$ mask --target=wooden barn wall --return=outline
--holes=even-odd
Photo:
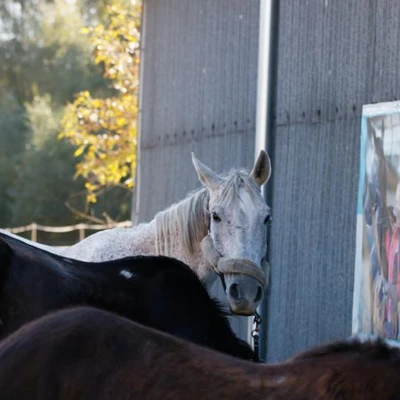
[[[191,151],[217,172],[223,172],[235,166],[251,168],[254,158],[254,143],[258,41],[259,0],[145,0],[143,51],[139,155],[140,159],[139,178],[136,201],[138,222],[151,220],[158,211],[181,199],[190,191],[200,186],[191,161]],[[243,337],[247,335],[247,321],[243,318],[235,318],[233,324],[237,332]]]
[[[316,0],[280,0],[279,4],[275,106],[275,118],[273,130],[273,183],[272,192],[273,222],[270,241],[272,274],[270,295],[268,299],[267,361],[281,360],[299,351],[332,339],[347,337],[351,332],[356,226],[356,205],[359,170],[360,117],[363,104],[400,99],[399,73],[400,63],[400,2],[396,0],[356,0],[350,1]]]

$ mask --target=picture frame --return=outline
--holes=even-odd
[[[400,340],[400,178],[400,102],[394,102],[364,105],[361,120],[360,169],[357,215],[356,257],[355,264],[352,333],[376,334],[387,339]]]

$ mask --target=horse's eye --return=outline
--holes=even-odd
[[[265,217],[264,224],[266,225],[271,222],[272,219],[270,215],[268,215]]]
[[[217,213],[216,212],[212,212],[212,217],[215,222],[220,222],[221,220],[221,219]]]

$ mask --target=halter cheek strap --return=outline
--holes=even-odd
[[[208,235],[204,237],[200,244],[201,250],[203,255],[206,260],[211,266],[214,272],[218,275],[221,273],[218,269],[218,263],[222,256],[221,255],[216,249],[214,245],[213,241],[210,235],[208,233]]]
[[[203,255],[206,260],[211,266],[214,272],[220,278],[223,289],[226,293],[226,284],[224,275],[218,268],[218,263],[221,258],[221,254],[216,250],[214,244],[210,235],[209,234],[205,237],[204,237],[200,244],[201,250]]]

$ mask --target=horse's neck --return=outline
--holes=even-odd
[[[215,279],[213,272],[210,276],[210,270],[202,254],[200,247],[200,243],[197,244],[193,252],[189,255],[181,246],[182,241],[178,231],[174,234],[176,235],[171,241],[172,245],[169,247],[169,251],[167,254],[163,246],[160,246],[160,249],[157,253],[156,238],[156,223],[154,219],[149,223],[140,225],[136,228],[132,228],[132,239],[127,241],[131,245],[130,254],[143,255],[152,255],[156,254],[176,258],[189,265],[190,267],[206,285],[207,287],[211,287]],[[140,234],[137,233],[140,229]]]
[[[129,246],[128,251],[129,255],[144,255],[146,256],[155,254],[155,232],[154,221],[148,223],[143,223],[137,226],[132,228],[129,235],[126,239],[127,246]]]
[[[193,252],[189,253],[181,246],[182,241],[180,236],[178,232],[172,242],[173,243],[169,250],[169,254],[161,254],[179,259],[188,265],[197,274],[200,279],[208,285],[207,283],[210,279],[209,275],[210,271],[204,258],[201,251],[200,243],[196,244]]]

